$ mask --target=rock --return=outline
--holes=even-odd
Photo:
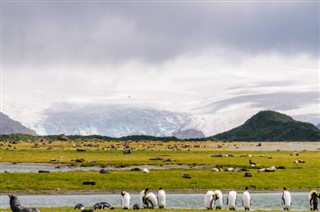
[[[85,149],[81,149],[79,148],[75,151],[81,152],[85,152],[87,150]]]
[[[138,167],[134,167],[136,168],[133,168],[129,171],[142,171],[142,169]]]
[[[275,168],[280,169],[286,169],[285,166],[278,166]]]
[[[99,172],[99,173],[104,174],[109,174],[109,171],[105,169],[101,169]]]
[[[265,172],[265,168],[262,168],[257,171],[259,172]]]
[[[85,161],[85,160],[81,158],[82,159],[75,159],[75,162],[80,162],[81,163]]]
[[[188,174],[186,173],[182,175],[182,178],[191,179],[191,176]]]
[[[50,173],[50,171],[44,170],[39,170],[38,173]]]
[[[215,154],[210,157],[228,157],[228,155],[226,154]]]
[[[149,160],[163,160],[165,159],[160,157],[157,157],[153,158],[149,158]]]
[[[95,185],[97,184],[93,181],[86,181],[82,182],[82,185]]]
[[[169,159],[164,159],[163,162],[174,162],[175,160],[168,158]]]
[[[244,177],[252,177],[252,174],[248,171],[246,171]]]

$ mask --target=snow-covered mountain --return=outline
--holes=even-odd
[[[229,97],[225,96],[220,99],[206,99],[193,108],[186,109],[176,112],[135,105],[86,105],[61,103],[47,109],[41,114],[41,120],[27,126],[33,129],[39,134],[61,134],[59,133],[86,135],[97,134],[115,137],[131,135],[172,136],[176,136],[180,138],[199,138],[212,136],[224,132],[241,125],[252,116],[262,110],[271,110],[286,114],[298,121],[308,122],[317,125],[320,121],[320,114],[316,112],[318,109],[318,94],[302,92],[295,93],[291,92],[285,92],[283,93],[257,94],[247,94]]]
[[[181,134],[176,134],[178,137],[188,138],[196,134],[190,134],[190,131],[182,132],[189,129],[184,128],[194,119],[190,115],[181,113],[176,113],[148,108],[131,107],[118,105],[106,106],[85,106],[65,105],[58,108],[47,110],[44,115],[45,117],[42,121],[38,122],[34,127],[38,134],[61,134],[61,133],[73,135],[89,135],[96,134],[114,137],[118,137],[130,135],[141,135],[164,136],[171,136],[178,132]],[[204,135],[199,131],[196,137]]]

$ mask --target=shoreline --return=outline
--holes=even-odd
[[[6,195],[10,193],[11,194],[28,196],[26,195],[101,195],[103,194],[107,195],[114,194],[120,194],[122,190],[109,190],[107,191],[89,190],[57,191],[49,190],[51,191],[0,191],[0,195]],[[215,188],[210,188],[205,190],[201,189],[187,189],[177,190],[167,189],[165,190],[167,194],[204,194],[209,190],[211,190]],[[255,189],[250,190],[249,188],[250,193],[254,194],[259,193],[265,193],[263,194],[272,193],[282,193],[282,189],[268,189],[264,190],[260,189],[254,190]],[[292,193],[305,193],[310,192],[311,189],[290,189],[288,190]],[[138,190],[125,190],[128,192],[132,194],[138,194],[142,191]],[[227,193],[234,189],[224,189],[223,188],[222,193]],[[237,193],[241,193],[245,190],[237,190],[236,188]],[[320,188],[315,188],[315,190],[320,190]],[[157,189],[150,189],[152,190],[157,191]]]

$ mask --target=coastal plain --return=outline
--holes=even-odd
[[[242,142],[194,141],[165,142],[155,141],[110,142],[104,141],[42,141],[36,142],[1,142],[1,163],[16,165],[23,164],[42,165],[38,170],[48,167],[54,167],[57,171],[42,173],[36,173],[4,172],[0,173],[0,193],[9,193],[7,192],[30,194],[46,193],[50,194],[65,193],[100,193],[109,192],[114,193],[124,190],[136,192],[148,187],[154,190],[163,187],[169,192],[180,193],[190,192],[201,193],[209,189],[240,190],[247,186],[253,191],[276,191],[285,186],[292,190],[299,191],[308,191],[313,188],[320,188],[319,176],[320,172],[320,142]],[[96,169],[89,171],[77,171],[59,172],[62,167],[67,167],[71,169],[75,167],[91,167]],[[267,172],[262,170],[275,167],[275,171]],[[244,177],[246,171],[251,173],[252,177]],[[94,182],[94,185],[84,185],[83,182]],[[101,174],[99,169],[107,170],[107,174]],[[148,169],[150,173],[143,173],[142,169]],[[183,178],[183,174],[188,174],[191,178]],[[128,154],[125,150],[130,150]],[[255,164],[250,164],[250,160]]]

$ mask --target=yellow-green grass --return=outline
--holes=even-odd
[[[174,169],[168,170],[152,170],[147,175],[141,172],[129,171],[111,171],[110,174],[101,174],[98,172],[84,172],[42,173],[1,173],[0,178],[0,192],[6,192],[13,191],[20,192],[37,193],[54,191],[59,188],[60,192],[77,191],[100,191],[105,192],[123,190],[130,190],[138,191],[146,187],[154,189],[162,187],[168,190],[177,190],[181,191],[188,190],[193,191],[211,189],[242,189],[246,186],[249,186],[251,190],[269,190],[280,189],[285,186],[291,189],[303,189],[320,188],[320,183],[313,170],[307,169],[296,169],[278,170],[273,173],[259,172],[252,170],[253,177],[249,178],[245,177],[243,172],[218,172],[212,172],[207,169],[196,170]],[[97,185],[81,185],[85,181],[94,181]],[[182,176],[185,173],[191,174],[192,179],[183,179]]]
[[[174,164],[197,165],[210,165],[237,166],[244,167],[249,165],[248,161],[251,159],[262,167],[275,166],[285,166],[286,168],[303,169],[310,168],[315,169],[320,168],[320,162],[319,164],[320,155],[320,151],[306,151],[300,152],[298,156],[289,151],[262,151],[214,150],[182,151],[163,150],[159,151],[152,151],[148,150],[142,151],[134,151],[130,154],[124,154],[119,150],[108,150],[104,151],[98,150],[92,150],[84,152],[80,152],[73,150],[49,150],[29,149],[27,150],[1,150],[1,162],[32,163],[38,163],[42,162],[47,163],[65,163],[76,164],[84,166],[93,165],[105,165],[119,166],[142,165],[157,165]],[[160,157],[166,159],[172,159],[172,162],[164,162],[160,160],[149,160],[155,157]],[[231,154],[235,157],[212,157],[213,154]],[[81,158],[86,161],[82,163],[75,163],[73,160]],[[306,162],[302,164],[292,163],[296,160],[303,160]],[[251,155],[254,157],[239,157],[242,155]],[[266,156],[264,157],[259,157],[260,153]],[[272,156],[272,159],[268,159],[267,156]]]
[[[15,145],[3,142],[0,152],[0,162],[28,163],[65,163],[80,166],[88,166],[92,165],[117,167],[121,166],[168,165],[189,165],[189,168],[182,169],[178,166],[174,169],[160,170],[161,169],[151,170],[149,174],[144,174],[140,172],[113,170],[108,174],[101,174],[97,172],[80,172],[36,173],[0,173],[0,191],[4,192],[11,191],[26,193],[32,193],[51,192],[59,188],[60,192],[77,191],[116,191],[125,189],[138,191],[147,186],[156,190],[160,185],[167,190],[177,190],[182,191],[186,190],[227,189],[241,189],[245,186],[258,190],[272,190],[281,188],[285,186],[292,189],[301,189],[320,188],[318,177],[320,173],[320,151],[302,151],[298,152],[286,151],[256,151],[230,150],[235,146],[245,145],[252,146],[257,144],[247,143],[199,142],[133,142],[129,145],[134,149],[131,154],[122,154],[123,142],[55,142],[43,144],[39,143],[38,148],[32,148],[35,143],[21,142]],[[210,168],[214,166],[223,167],[234,167],[249,168],[253,178],[244,178],[244,172],[235,173],[223,172],[211,172]],[[286,169],[277,169],[274,173],[258,172],[258,168],[283,165]],[[96,186],[83,186],[82,181],[96,181]],[[149,160],[155,157],[160,157],[166,159],[170,158],[173,162],[164,162],[160,160]],[[231,154],[235,157],[211,157],[215,154]],[[119,146],[118,150],[101,150],[105,147],[108,148],[112,145]],[[249,158],[259,165],[258,167],[249,167]],[[192,179],[181,179],[183,173],[189,173]],[[82,158],[86,161],[80,164],[71,160]],[[167,149],[168,145],[177,146],[179,150]],[[207,165],[199,169],[189,169],[198,165]],[[76,151],[77,147],[89,150],[82,152]],[[292,163],[296,160],[302,160],[306,163]],[[183,148],[183,144],[190,144],[189,148]],[[252,157],[241,157],[241,155],[252,155]],[[268,159],[269,155],[273,159]]]

